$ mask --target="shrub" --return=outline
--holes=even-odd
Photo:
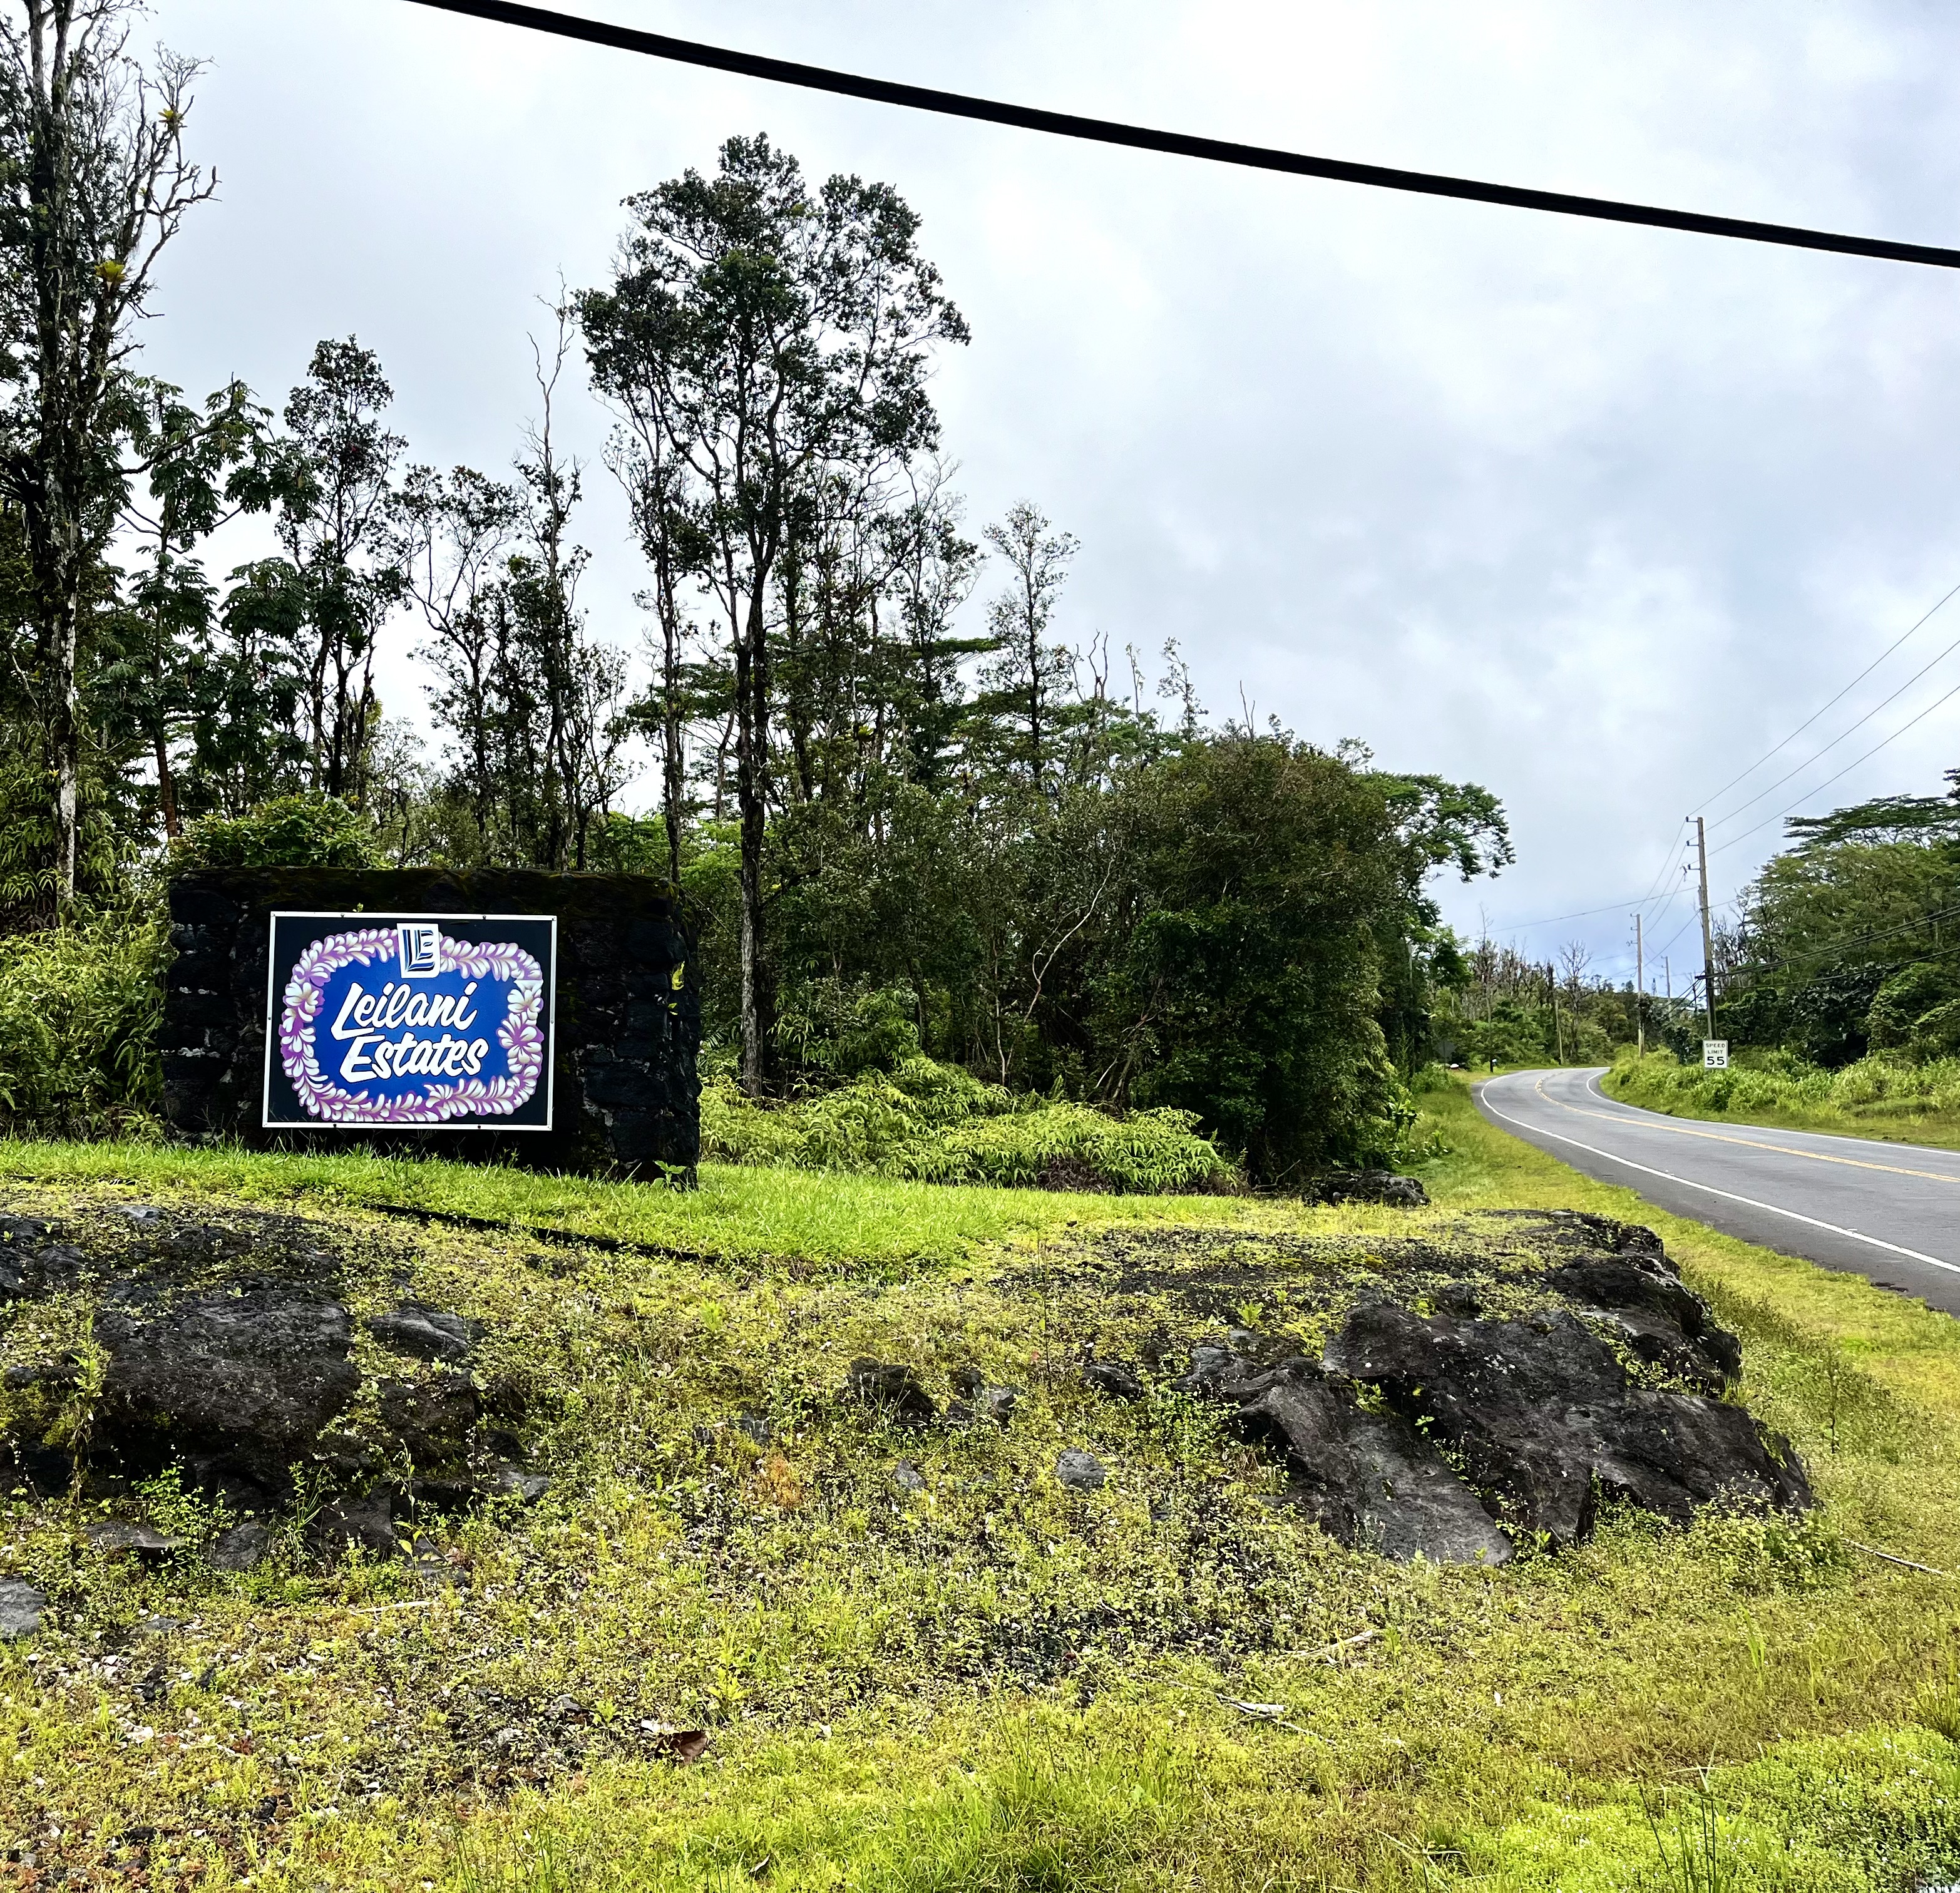
[[[1080,1188],[1144,1193],[1218,1190],[1236,1183],[1234,1169],[1195,1128],[1192,1114],[1170,1109],[1138,1111],[1121,1118],[1066,1100],[1018,1097],[958,1067],[917,1056],[903,1061],[895,1074],[867,1073],[848,1084],[778,1105],[749,1101],[724,1077],[705,1085],[702,1102],[704,1155],[725,1160],[813,1170],[842,1171],[935,1182]]]
[[[65,927],[0,938],[0,1121],[11,1131],[74,1134],[128,1128],[154,1109],[161,1094],[161,1074],[154,1044],[162,1010],[161,972],[167,950],[167,924],[161,913],[138,908],[106,911]]]
[[[173,850],[173,866],[180,868],[312,867],[356,870],[386,864],[372,829],[364,815],[339,799],[316,791],[271,800],[243,817],[205,816],[192,822]]]

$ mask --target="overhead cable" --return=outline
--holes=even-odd
[[[1680,889],[1671,889],[1662,897],[1660,884],[1672,870],[1676,858],[1687,846],[1685,836],[1678,840],[1663,864],[1647,894],[1611,902],[1590,909],[1524,921],[1502,923],[1498,931],[1518,932],[1576,918],[1593,917],[1599,914],[1646,908],[1656,899],[1660,899],[1663,912]]]
[[[1822,784],[1817,784],[1794,803],[1710,851],[1711,854],[1723,851],[1789,815],[1868,760],[1960,692],[1960,685],[1956,685],[1857,759]]]
[[[1713,804],[1786,747],[1843,698],[1960,593],[1960,585],[1954,587],[1836,694],[1782,740],[1723,787],[1701,800],[1704,807]]]
[[[1794,778],[1892,702],[1955,651],[1960,650],[1960,638],[1955,639],[1885,698],[1790,772],[1725,816],[1719,818],[1712,826],[1723,826]]]
[[[1380,188],[1791,247],[1960,269],[1960,250],[1844,234],[1323,157],[1093,118],[864,76],[612,24],[508,0],[411,0],[413,4],[606,47],[842,96],[1067,137],[1233,165]]]
[[[1856,948],[1871,946],[1934,925],[1941,921],[1960,917],[1960,905],[1933,910],[1909,920],[1839,937],[1803,952],[1784,955],[1773,959],[1752,962],[1745,969],[1752,975],[1838,959]]]

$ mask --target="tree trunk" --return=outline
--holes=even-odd
[[[160,721],[154,733],[154,757],[158,772],[159,808],[167,840],[173,842],[180,838],[182,831],[173,771],[170,762],[166,731]]]
[[[740,828],[740,921],[742,1079],[743,1089],[752,1098],[766,1095],[771,1077],[770,1040],[774,1022],[773,990],[765,962],[763,859],[766,829],[768,689],[765,574],[754,577],[743,632],[735,647],[737,714],[737,798]]]

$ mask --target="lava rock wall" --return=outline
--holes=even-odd
[[[644,877],[511,870],[194,870],[172,881],[170,899],[176,957],[167,973],[161,1045],[166,1118],[180,1135],[234,1138],[250,1146],[333,1150],[358,1147],[590,1174],[692,1172],[699,1155],[699,998],[690,928],[666,884]],[[269,1131],[261,1126],[270,915],[275,911],[355,912],[555,915],[558,917],[553,1127],[549,1131],[407,1129]]]

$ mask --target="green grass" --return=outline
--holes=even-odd
[[[1609,1094],[1637,1106],[1678,1116],[1960,1149],[1960,1061],[1946,1059],[1920,1064],[1876,1055],[1834,1071],[1814,1070],[1793,1072],[1740,1064],[1717,1073],[1680,1064],[1664,1051],[1637,1060],[1628,1048],[1602,1083]]]
[[[559,1482],[540,1508],[460,1522],[424,1547],[445,1580],[380,1565],[222,1577],[191,1563],[148,1572],[80,1551],[59,1510],[16,1501],[7,1520],[9,1566],[71,1587],[72,1615],[34,1647],[0,1649],[0,1845],[154,1885],[478,1889],[848,1888],[900,1893],[1449,1888],[1508,1893],[1720,1888],[1891,1893],[1960,1869],[1960,1583],[1886,1564],[1853,1541],[1960,1570],[1960,1327],[1906,1300],[1648,1210],[1484,1124],[1462,1087],[1424,1098],[1433,1212],[1310,1211],[1270,1200],[1077,1197],[714,1168],[698,1196],[448,1166],[110,1145],[0,1145],[1,1201],[70,1207],[115,1198],[294,1208],[346,1229],[352,1304],[411,1289],[489,1322],[497,1364],[539,1390],[527,1445]],[[1271,1474],[1188,1402],[1125,1408],[1084,1394],[1066,1366],[1119,1318],[1100,1284],[1109,1244],[1175,1230],[1340,1235],[1359,1253],[1391,1233],[1448,1236],[1465,1209],[1526,1204],[1583,1207],[1649,1223],[1744,1338],[1749,1404],[1796,1440],[1826,1503],[1801,1526],[1709,1518],[1685,1534],[1621,1517],[1580,1551],[1491,1570],[1395,1567],[1329,1545],[1271,1506]],[[936,1392],[962,1361],[1028,1389],[1005,1432],[907,1436],[829,1397],[854,1352],[915,1362]],[[518,1235],[404,1224],[373,1214],[390,1203],[605,1234],[706,1258],[539,1249]],[[150,1647],[118,1641],[143,1611],[177,1618],[157,1700],[135,1694]],[[641,1721],[710,1727],[709,1758],[682,1769],[653,1754]],[[1087,1444],[1112,1468],[1102,1493],[1068,1493],[1048,1472],[1062,1443]],[[552,1762],[549,1704],[564,1696],[594,1719],[587,1754]],[[764,1451],[729,1423],[759,1411],[778,1429]],[[901,1458],[924,1481],[908,1496],[891,1479]],[[1225,1701],[1284,1706],[1274,1720]]]
[[[689,1191],[544,1175],[520,1169],[355,1155],[262,1154],[234,1147],[196,1148],[125,1141],[71,1143],[0,1140],[0,1180],[66,1186],[122,1185],[139,1194],[219,1195],[243,1203],[310,1204],[322,1210],[406,1207],[733,1257],[771,1258],[861,1267],[959,1261],[991,1245],[1034,1245],[1083,1224],[1273,1226],[1285,1212],[1257,1200],[1211,1196],[1125,1196],[905,1182],[710,1163],[702,1166],[700,1189]]]

